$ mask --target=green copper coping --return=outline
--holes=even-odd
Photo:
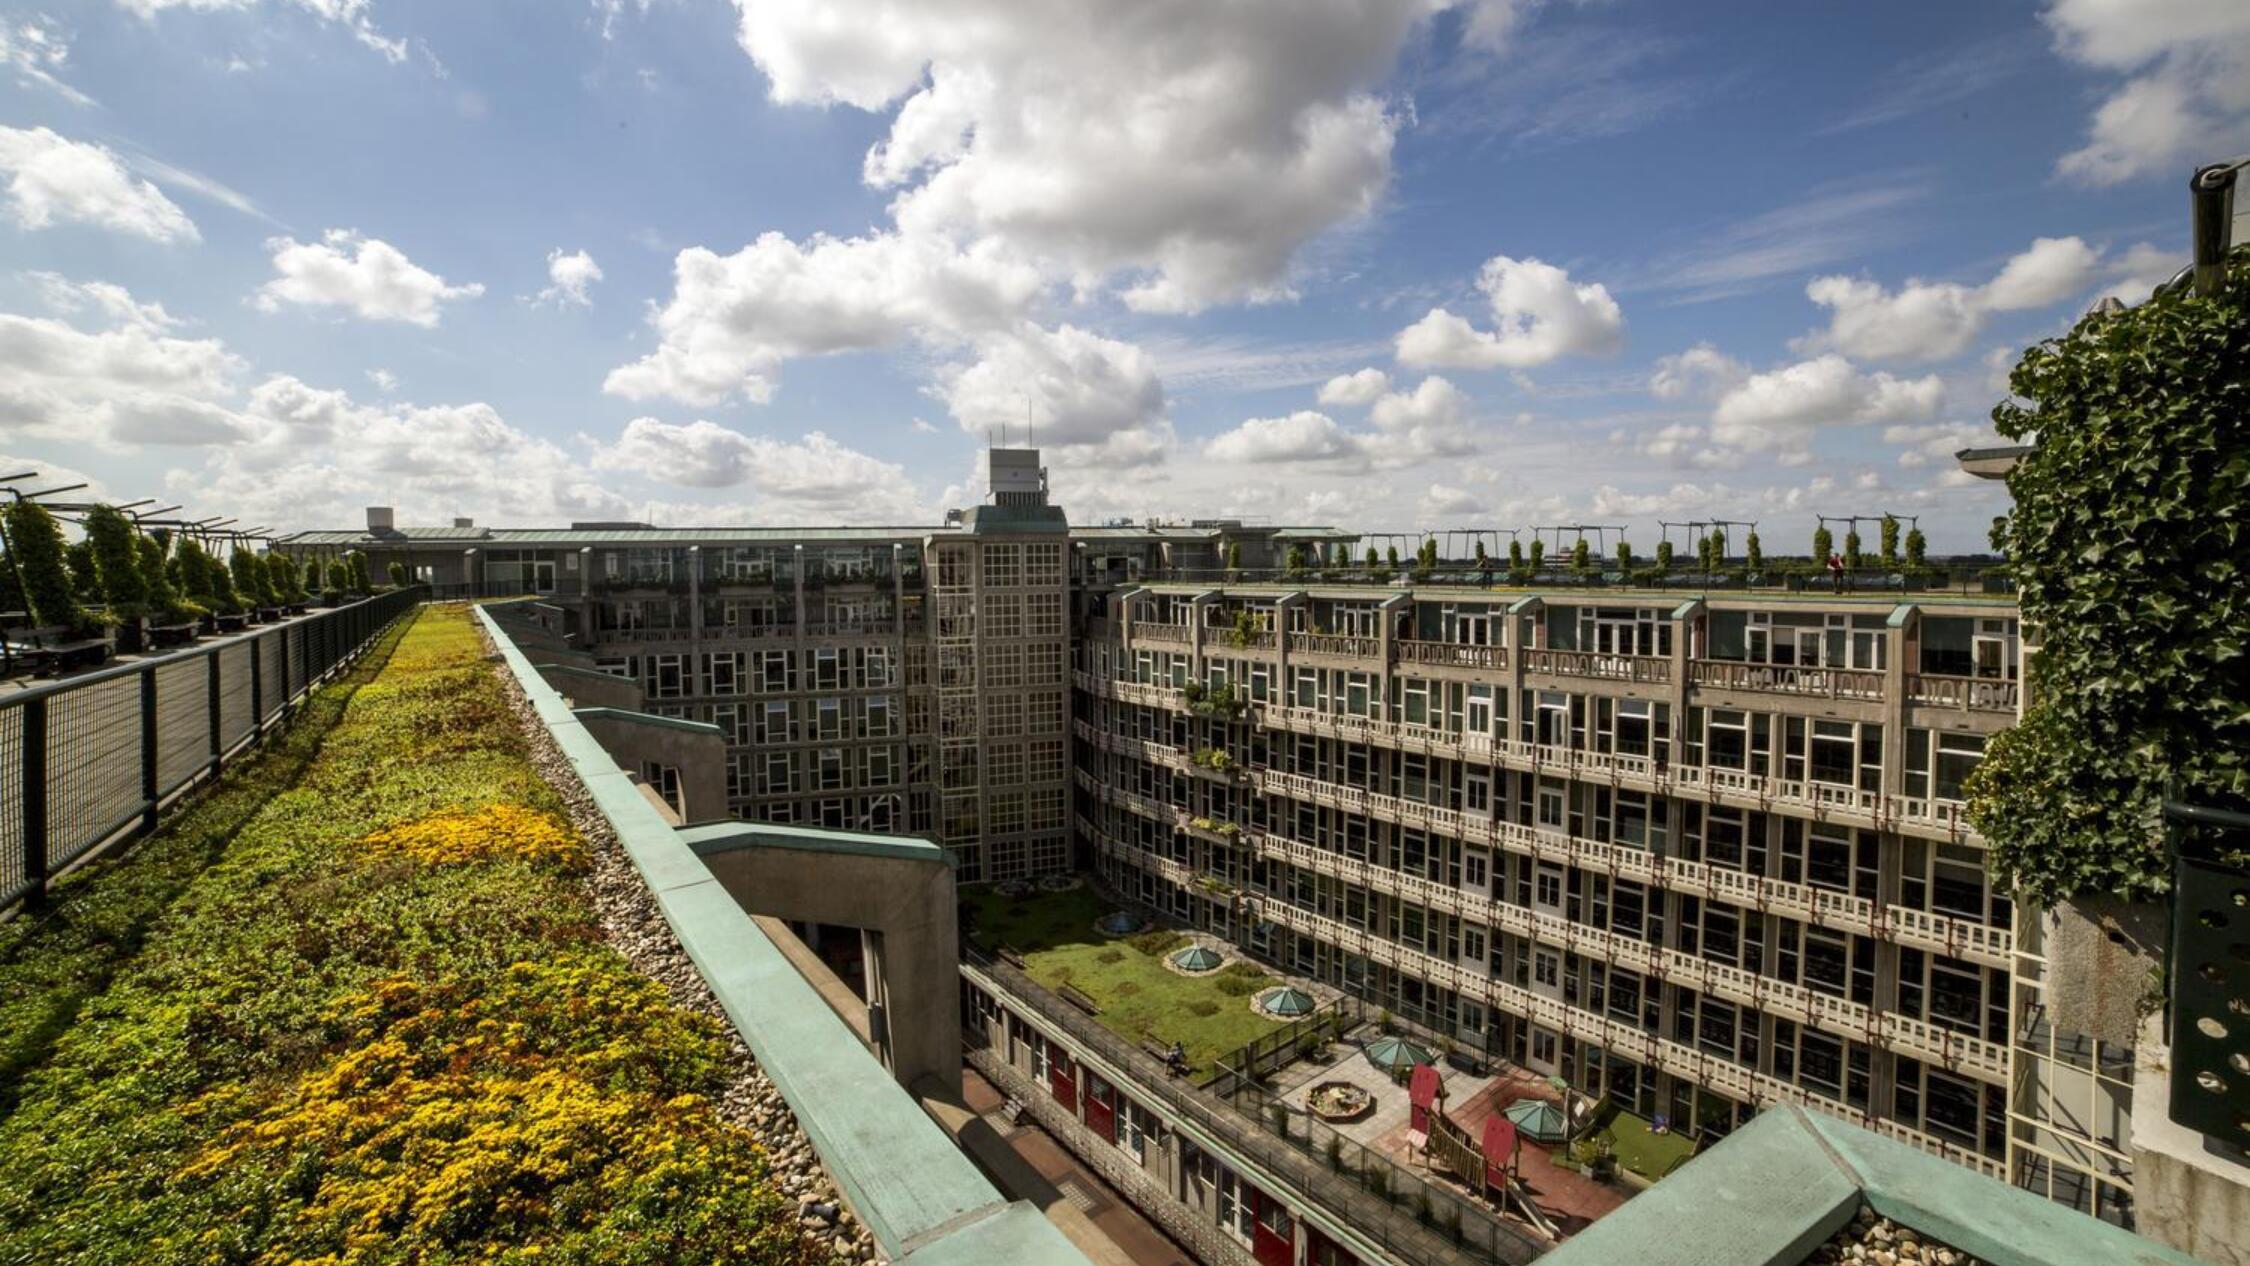
[[[866,834],[840,830],[732,821],[681,828],[676,834],[700,857],[748,848],[772,848],[841,855],[884,857],[949,866],[958,865],[952,853],[933,842],[912,838]]]
[[[1028,1204],[1008,1202],[861,1043],[710,873],[688,842],[668,825],[510,639],[503,604],[476,608],[509,669],[634,862],[683,948],[796,1117],[853,1211],[866,1223],[886,1256],[902,1266],[953,1266],[976,1262],[1022,1263],[1026,1266],[1088,1266],[1088,1259]]]
[[[1744,1127],[1540,1259],[1549,1266],[1797,1266],[1865,1206],[1928,1239],[1960,1250],[1994,1266],[2191,1266],[2194,1259],[2104,1222],[1834,1117],[1789,1105],[1770,1107]]]
[[[573,709],[574,715],[582,720],[612,721],[723,737],[724,731],[716,724],[637,711],[604,707],[581,707]]]
[[[547,661],[537,661],[531,666],[543,673],[556,674],[584,679],[600,680],[626,686],[638,686],[634,680],[580,665]]]

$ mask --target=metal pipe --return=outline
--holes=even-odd
[[[2208,165],[2197,170],[2190,182],[2192,215],[2193,285],[2196,293],[2207,297],[2218,294],[2225,286],[2227,256],[2230,244],[2236,174],[2248,159],[2238,159],[2227,162]]]

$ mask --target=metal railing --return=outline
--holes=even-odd
[[[402,589],[195,646],[0,696],[0,911],[43,895],[55,875],[101,848],[154,829],[161,810],[256,739],[308,693],[358,657],[391,623],[425,599],[424,588]]]

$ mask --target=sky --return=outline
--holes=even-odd
[[[2250,5],[2233,0],[1683,5],[1662,0],[0,0],[0,464],[281,530],[360,525],[366,505],[395,505],[400,523],[926,524],[981,498],[981,449],[1036,441],[1073,521],[1212,516],[1379,531],[1617,524],[1645,556],[1668,520],[1757,520],[1767,553],[1804,552],[1817,515],[1915,515],[1937,553],[1980,550],[2005,490],[1962,475],[1950,454],[1983,442],[2016,358],[2110,293],[2135,303],[2186,261],[2188,173],[2250,148]]]

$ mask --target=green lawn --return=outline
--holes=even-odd
[[[1260,969],[1255,987],[1224,981],[1225,972],[1192,979],[1167,970],[1162,956],[1185,942],[1175,941],[1152,955],[1128,940],[1096,932],[1095,922],[1114,908],[1084,887],[1061,893],[1037,892],[1011,900],[982,885],[962,894],[970,933],[984,946],[1007,946],[1023,954],[1029,975],[1051,989],[1067,983],[1100,1005],[1099,1023],[1136,1042],[1147,1036],[1165,1044],[1180,1042],[1197,1079],[1209,1074],[1218,1058],[1279,1026],[1249,1009],[1251,996],[1278,982]]]
[[[1620,1167],[1652,1180],[1663,1177],[1693,1152],[1694,1142],[1688,1135],[1676,1130],[1660,1136],[1653,1133],[1647,1120],[1609,1105],[1597,1110],[1595,1128],[1570,1149],[1571,1168],[1578,1168],[1592,1152],[1594,1140],[1607,1140]]]

